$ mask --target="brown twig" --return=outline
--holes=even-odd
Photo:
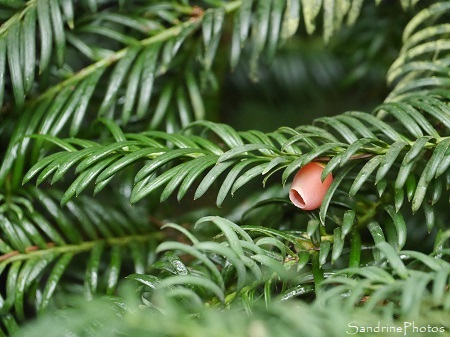
[[[22,254],[24,254],[23,253],[17,250],[16,250],[9,252],[0,256],[0,262],[2,262],[7,260],[14,256],[16,256]],[[25,248],[25,253],[28,253],[39,250],[41,248],[35,245],[34,246],[30,246]],[[55,244],[52,242],[46,244],[46,248],[50,248],[55,247]]]

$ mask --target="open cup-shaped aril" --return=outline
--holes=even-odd
[[[302,167],[295,175],[289,193],[289,197],[292,203],[297,207],[304,210],[313,210],[320,207],[325,195],[333,180],[332,173],[328,174],[324,181],[322,183],[321,176],[324,169],[324,164],[317,162],[311,162]]]

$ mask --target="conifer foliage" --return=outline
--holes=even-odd
[[[0,336],[341,336],[378,329],[443,336],[450,332],[450,285],[448,193],[450,186],[450,1],[275,0],[0,0]],[[344,36],[376,41],[378,30],[375,18],[363,19],[366,11],[382,20],[382,9],[394,12],[402,34],[392,47],[397,52],[385,76],[389,92],[369,111],[337,111],[301,125],[286,125],[265,133],[256,127],[243,131],[220,120],[227,77],[245,74],[255,86],[264,68],[275,66],[278,54],[294,40],[309,46],[319,42],[346,55],[370,55],[367,46],[350,47]],[[297,210],[289,200],[289,184],[300,168],[313,161],[323,163],[322,180],[332,173],[332,181],[318,210]],[[353,74],[353,81],[366,81],[370,70],[359,68]],[[387,51],[373,46],[374,58],[382,59]],[[311,90],[323,101],[328,100],[319,85]],[[298,108],[298,114],[308,114],[308,101]],[[272,82],[270,91],[284,90]]]

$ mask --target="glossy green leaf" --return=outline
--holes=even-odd
[[[405,162],[405,158],[404,158],[400,167],[395,183],[395,188],[396,190],[401,189],[403,188],[409,177],[410,180],[413,176],[411,172],[414,167],[416,160],[410,162],[406,164]],[[408,196],[408,200],[410,200],[409,194]]]
[[[359,172],[352,185],[349,192],[349,196],[352,197],[359,191],[362,186],[367,180],[375,169],[379,166],[383,158],[383,156],[375,156],[368,161]]]
[[[170,101],[172,100],[174,88],[174,83],[169,83],[165,85],[159,97],[159,101],[158,102],[151,121],[149,127],[151,129],[157,129],[163,121],[164,116],[166,116],[167,110],[169,106]]]
[[[246,168],[247,166],[252,165],[259,161],[256,159],[248,159],[250,160],[245,160],[240,162],[232,168],[224,180],[220,189],[218,193],[216,202],[217,206],[221,206],[225,198],[228,194],[231,189],[237,178],[240,174],[242,170]]]
[[[223,302],[225,298],[224,299],[224,294],[222,290],[212,281],[208,279],[202,278],[197,276],[187,275],[180,275],[178,276],[174,276],[170,278],[165,279],[160,282],[158,286],[160,288],[170,287],[176,285],[195,285],[203,288],[206,290],[208,290],[217,296],[220,301]]]
[[[159,252],[170,250],[179,250],[197,258],[210,270],[221,289],[225,288],[224,282],[218,269],[210,259],[204,254],[200,252],[192,247],[182,243],[178,242],[164,242],[159,245],[158,246],[156,251]]]
[[[90,254],[88,263],[86,268],[85,287],[85,295],[88,299],[92,299],[96,294],[99,278],[99,269],[101,261],[102,254],[104,249],[104,243],[99,241],[93,248]]]
[[[359,139],[352,130],[343,123],[338,120],[334,119],[330,117],[322,117],[315,120],[318,121],[328,125],[334,129],[344,138],[346,142],[350,144],[354,143]]]
[[[69,242],[76,243],[80,243],[82,240],[81,235],[73,225],[66,214],[60,209],[56,202],[43,191],[39,189],[32,190],[32,194],[35,198],[49,213],[53,218],[58,226],[59,229]]]
[[[174,177],[180,172],[180,168],[181,167],[177,166],[163,173],[156,178],[151,180],[147,183],[147,179],[142,180],[137,183],[134,187],[131,195],[130,202],[133,204],[139,201],[150,193],[154,190]]]
[[[409,259],[414,259],[414,261],[419,261],[424,265],[425,265],[432,270],[437,272],[445,268],[445,263],[441,260],[418,251],[410,250],[404,250],[400,252],[405,255],[402,256],[403,259],[411,258]]]
[[[375,139],[367,138],[363,138],[350,145],[343,151],[332,158],[327,164],[322,173],[322,179],[324,180],[328,174],[330,174],[333,170],[339,166],[341,167],[345,165],[352,156],[359,151],[362,147],[375,141]]]
[[[62,153],[54,153],[44,158],[32,166],[29,170],[25,175],[23,179],[22,184],[25,184],[32,179],[35,175],[41,171],[50,164],[56,159],[60,157],[61,157]]]
[[[239,16],[237,12],[234,16],[233,28],[231,40],[230,57],[230,66],[233,71],[234,71],[239,61],[241,53],[241,42],[240,37],[241,29],[241,25],[240,14]],[[244,5],[245,4],[241,5],[241,11],[244,6]]]
[[[65,36],[62,18],[62,14],[60,9],[58,0],[50,0],[50,7],[51,19],[53,30],[53,35],[55,44],[57,65],[61,66],[64,62],[65,46]]]
[[[166,251],[164,255],[172,266],[177,275],[185,275],[189,274],[188,268],[186,266],[180,259],[176,254],[170,251]]]
[[[72,137],[78,134],[80,128],[82,124],[90,101],[99,79],[103,73],[102,70],[99,70],[85,80],[83,82],[80,87],[80,96],[77,101],[75,111],[73,112],[73,116],[72,121],[69,132]]]
[[[275,258],[281,261],[284,261],[286,257],[287,252],[287,248],[283,242],[282,241],[272,237],[263,237],[254,242],[258,247],[263,246],[273,247],[278,249],[280,252],[280,254],[273,254],[274,258]],[[269,255],[268,251],[265,251],[261,250],[260,254],[267,254]],[[289,251],[289,255],[295,255],[294,251]]]
[[[57,165],[58,167],[54,175],[51,183],[53,184],[61,179],[67,172],[71,167],[81,159],[90,155],[96,152],[98,150],[95,148],[88,148],[80,151],[75,152],[74,154],[68,152],[65,156],[63,155],[53,161],[52,165]]]
[[[362,136],[362,137],[367,138],[377,139],[378,142],[381,142],[381,140],[377,138],[370,128],[363,123],[358,119],[354,117],[353,117],[347,112],[340,115],[335,116],[335,118],[351,128]]]
[[[367,225],[368,228],[376,245],[382,242],[386,242],[386,240],[383,232],[379,224],[375,221],[373,221]],[[373,252],[374,258],[377,262],[381,257],[379,251],[375,250]]]
[[[343,220],[342,223],[342,236],[345,237],[351,230],[355,222],[356,218],[356,212],[353,210],[347,210],[344,214]]]
[[[288,279],[289,275],[287,271],[281,263],[274,259],[273,259],[266,255],[257,254],[250,257],[263,265],[267,266],[270,270],[275,272],[281,279]]]
[[[72,183],[68,188],[61,199],[61,206],[64,206],[74,195],[78,196],[97,176],[103,169],[111,163],[119,158],[119,155],[113,155],[99,162],[88,169],[82,172]]]
[[[239,177],[234,183],[231,189],[231,193],[233,196],[236,191],[247,183],[254,178],[262,175],[262,173],[267,165],[267,163],[263,163],[255,166],[248,170]]]
[[[437,166],[435,176],[434,178],[437,178],[446,172],[450,166],[450,155],[447,155],[447,153],[438,165],[438,168]]]
[[[404,279],[408,277],[408,271],[400,258],[397,254],[393,247],[386,242],[381,242],[376,245],[376,249],[380,250],[380,251],[384,256],[387,260],[396,273],[402,278],[404,278]]]
[[[283,16],[281,29],[280,36],[281,39],[286,40],[291,37],[295,34],[298,28],[300,21],[300,0],[286,0],[285,12]]]
[[[4,37],[0,37],[0,106],[3,106],[3,104],[5,89],[4,91],[5,85],[5,77],[6,79],[5,72],[6,64],[7,56],[6,58],[7,50],[7,39]]]
[[[52,53],[52,48],[53,30],[51,25],[52,23],[50,11],[50,0],[37,1],[37,13],[40,33],[41,41],[39,71],[39,73],[43,73],[47,68],[50,62],[51,57]]]
[[[433,138],[429,136],[425,136],[417,139],[411,147],[411,148],[405,156],[404,159],[405,164],[408,163],[418,156],[425,148],[426,144]]]
[[[18,250],[21,252],[25,252],[26,246],[27,246],[23,239],[18,231],[19,229],[14,226],[9,219],[0,214],[0,227],[5,236],[7,242],[10,246],[16,250]]]
[[[446,293],[446,289],[448,281],[449,274],[449,270],[443,268],[436,273],[435,279],[433,284],[432,295],[433,300],[436,305],[441,302],[441,301],[444,296],[445,291]]]
[[[231,159],[235,159],[237,157],[241,157],[241,154],[244,158],[250,155],[247,152],[259,150],[260,151],[264,149],[268,149],[277,152],[276,148],[272,146],[264,144],[247,144],[237,147],[236,147],[226,152],[218,158],[218,162],[224,162]]]
[[[375,182],[377,185],[383,178],[384,180],[385,176],[391,168],[394,163],[398,157],[400,153],[407,144],[408,143],[402,142],[396,142],[391,145],[390,145],[389,149],[383,158],[379,165],[379,167],[376,175]]]
[[[201,197],[210,187],[213,183],[217,181],[218,177],[221,174],[228,168],[235,163],[231,161],[229,162],[225,162],[216,164],[208,173],[201,182],[198,187],[195,193],[194,198],[195,199],[197,199]]]
[[[402,187],[401,189],[397,189],[396,188],[394,197],[395,201],[395,211],[398,212],[401,208],[403,204],[404,198],[404,191]]]
[[[126,277],[127,279],[136,281],[152,289],[155,289],[158,285],[160,282],[160,281],[156,276],[152,275],[151,275],[131,274]]]
[[[58,169],[58,165],[50,165],[43,169],[39,175],[36,180],[36,187],[37,187],[44,181],[48,178],[49,178],[52,173]],[[65,155],[67,156],[66,152]]]
[[[227,238],[230,244],[231,248],[242,255],[243,255],[243,250],[242,252],[241,244],[236,235],[237,233],[241,237],[246,241],[253,244],[253,241],[247,232],[237,225],[228,219],[217,216],[207,216],[200,219],[195,223],[194,227],[197,227],[198,225],[210,222],[216,225],[224,234]]]
[[[202,96],[200,90],[199,86],[193,72],[190,70],[185,72],[186,83],[195,118],[195,120],[201,120],[205,118],[205,109]]]
[[[237,132],[233,128],[228,125],[215,123],[208,121],[196,121],[198,122],[190,123],[189,127],[199,126],[203,126],[205,128],[210,130],[216,134],[223,142],[229,149],[239,146],[244,145],[243,141]]]
[[[43,232],[44,232],[49,239],[57,245],[65,245],[66,243],[64,239],[55,227],[49,224],[47,220],[38,213],[36,212],[30,215],[30,219],[35,225],[38,228]]]
[[[436,130],[431,124],[430,122],[425,116],[412,106],[408,104],[400,103],[396,103],[396,106],[400,107],[403,110],[411,116],[416,122],[424,131],[427,135],[429,135],[433,137],[439,137],[439,133]]]
[[[36,12],[35,8],[31,8],[26,14],[22,23],[21,39],[23,42],[23,71],[24,88],[26,93],[30,91],[34,82],[36,57]]]
[[[367,279],[380,283],[384,284],[389,283],[394,283],[395,279],[390,273],[383,269],[379,267],[373,266],[364,266],[366,267],[354,268],[346,268],[336,273],[339,274],[354,274],[362,276]]]
[[[309,252],[306,252],[304,251],[299,253],[298,262],[298,266],[297,270],[300,270],[304,268],[309,261],[311,256]]]
[[[205,170],[217,163],[217,157],[213,155],[205,155],[207,156],[200,157],[195,160],[196,165],[192,167],[182,182],[177,195],[177,200],[180,201],[188,191],[194,182]]]
[[[125,56],[118,61],[109,80],[108,86],[102,103],[99,109],[98,114],[100,116],[106,116],[108,112],[115,103],[117,97],[118,91],[124,81],[127,74],[138,53],[139,49],[137,48],[129,48]]]
[[[312,237],[318,228],[320,224],[320,221],[316,219],[312,219],[308,221],[307,228],[306,233],[307,231],[308,236]]]
[[[354,24],[359,16],[360,13],[363,6],[364,0],[353,0],[347,17],[347,24],[350,26]]]
[[[436,174],[436,171],[445,154],[447,150],[450,145],[450,139],[446,139],[438,143],[431,157],[422,173],[417,185],[412,202],[412,208],[413,212],[417,211],[421,205],[425,197],[425,195],[428,185]]]
[[[144,116],[148,109],[149,104],[153,89],[153,84],[155,76],[156,63],[159,51],[159,45],[152,45],[144,50],[139,57],[144,60],[141,76],[139,97],[136,110],[136,114],[140,119]]]
[[[350,115],[360,119],[361,120],[366,122],[375,127],[389,138],[394,141],[407,141],[406,137],[397,132],[397,131],[388,124],[385,122],[377,118],[370,114],[361,112],[353,111],[352,111],[348,113],[350,114]]]
[[[11,266],[9,270],[6,281],[6,298],[2,304],[0,311],[1,314],[3,315],[7,313],[13,305],[16,297],[17,282],[20,270],[22,265],[22,261],[16,261],[11,264]]]
[[[25,66],[21,63],[22,58],[20,54],[20,44],[17,42],[20,41],[20,27],[18,23],[15,23],[9,30],[7,38],[7,53],[13,92],[15,100],[17,105],[22,106],[25,100],[25,96],[24,77],[22,72]]]
[[[378,107],[378,108],[386,110],[389,114],[393,116],[402,123],[403,126],[409,131],[411,135],[417,138],[423,136],[423,132],[418,123],[407,113],[394,104],[386,104]]]
[[[101,26],[88,24],[81,27],[80,30],[82,32],[92,33],[98,35],[111,39],[124,44],[131,45],[136,44],[137,41],[134,38],[117,31],[117,30],[104,26]]]
[[[93,194],[95,196],[101,192],[110,182],[114,177],[115,176],[112,176],[102,181],[95,185],[95,186]]]
[[[422,110],[433,117],[437,120],[442,123],[448,128],[450,128],[450,116],[443,110],[439,107],[440,101],[428,97],[426,98],[411,100],[411,104]]]
[[[220,40],[224,22],[225,15],[223,9],[215,9],[211,16],[211,20],[206,21],[204,20],[208,18],[205,14],[203,21],[203,33],[205,48],[205,55],[203,60],[204,64],[205,70],[209,71],[211,68],[217,49]]]
[[[17,229],[23,232],[22,236],[27,238],[22,240],[29,246],[36,246],[41,249],[47,249],[47,244],[46,239],[43,234],[39,232],[39,230],[35,227],[33,223],[26,218],[26,213],[28,212],[23,212],[22,208],[21,208],[14,204],[15,205],[11,205],[9,216],[10,220],[16,225]]]
[[[394,208],[390,205],[385,207],[385,209],[393,220],[394,224],[397,234],[398,243],[399,251],[404,246],[406,242],[407,232],[406,224],[404,219],[401,213],[396,212]]]
[[[301,1],[302,5],[303,13],[306,30],[308,34],[312,34],[315,30],[316,26],[315,19],[316,21],[316,16],[318,15],[322,5],[322,0],[303,0]]]
[[[45,269],[49,264],[55,257],[54,255],[48,255],[43,258],[32,258],[25,262],[21,269],[16,282],[15,299],[14,307],[17,315],[20,320],[25,319],[24,306],[25,293],[28,288]]]
[[[281,29],[282,21],[283,16],[286,12],[284,12],[285,6],[285,0],[277,0],[272,3],[272,7],[270,11],[270,23],[268,36],[267,41],[267,53],[269,61],[273,60],[278,46],[281,33]],[[289,19],[291,25],[290,29],[296,29],[296,27],[292,25],[295,20]],[[297,18],[299,14],[299,8],[297,7]],[[300,5],[297,0],[297,6]],[[295,2],[293,5],[295,11]],[[292,12],[288,12],[290,14]]]
[[[255,79],[257,78],[258,61],[260,55],[264,49],[266,45],[269,34],[269,27],[271,8],[272,3],[273,2],[269,1],[256,2],[256,11],[252,27],[252,38],[253,42],[250,59],[250,76]]]
[[[333,181],[327,191],[321,204],[319,213],[320,221],[324,224],[325,224],[326,216],[328,209],[329,206],[336,191],[343,180],[344,180],[355,165],[356,164],[353,164],[349,165],[340,171],[338,175],[335,176]]]
[[[72,0],[61,0],[60,5],[68,26],[71,29],[75,28],[74,27],[74,11],[73,4]]]
[[[407,25],[404,30],[402,38],[405,40],[409,39],[413,33],[423,22],[432,17],[440,14],[448,9],[449,4],[444,2],[445,3],[436,3],[426,9],[428,10],[423,10],[418,13]]]
[[[111,249],[111,256],[109,265],[109,269],[107,273],[106,290],[106,294],[109,295],[113,294],[119,280],[120,273],[122,261],[122,257],[121,250],[120,246],[115,245]]]
[[[134,241],[135,242],[131,242],[129,246],[130,246],[131,254],[133,260],[135,273],[144,273],[148,263],[147,256],[147,250],[144,244]]]
[[[435,205],[439,200],[442,194],[443,187],[443,183],[442,179],[436,179],[432,181],[431,186],[431,205]]]
[[[46,285],[42,294],[42,299],[40,300],[39,309],[40,313],[42,311],[49,305],[53,295],[60,280],[63,274],[66,270],[73,257],[73,253],[64,253],[58,260],[52,269],[47,280]]]
[[[342,251],[344,247],[344,241],[342,235],[342,229],[338,227],[334,230],[333,235],[333,240],[332,253],[332,257],[331,259],[333,264],[335,263],[337,259],[341,256]]]
[[[99,151],[96,153],[89,156],[79,163],[75,170],[75,173],[79,173],[85,170],[90,166],[95,164],[100,161],[112,154],[123,153],[125,148],[135,145],[139,145],[139,142],[135,141],[120,141],[107,145],[103,147],[99,147]]]
[[[320,267],[321,267],[327,262],[327,258],[329,254],[331,247],[331,242],[329,241],[323,241],[320,243],[319,262]]]
[[[225,257],[236,270],[237,282],[236,286],[237,290],[241,290],[244,285],[246,280],[246,275],[247,275],[245,266],[238,256],[235,251],[230,248],[215,242],[201,242],[194,245],[194,249],[195,248],[205,251],[213,252],[221,255]]]
[[[265,175],[271,171],[276,171],[274,170],[282,169],[290,160],[290,158],[286,156],[280,156],[271,160],[262,173],[264,175]]]
[[[319,263],[319,253],[315,252],[311,254],[311,259],[312,271],[315,288],[316,295],[320,294],[320,287],[321,283],[324,279],[324,272]]]
[[[74,201],[70,202],[66,202],[68,211],[73,215],[76,220],[80,225],[80,232],[82,232],[84,238],[94,241],[99,239],[99,234],[96,227],[95,221],[98,221],[98,218],[91,219],[91,218],[84,208],[82,203]]]
[[[188,174],[197,164],[194,160],[189,162],[183,163],[179,165],[180,169],[179,174],[178,174],[171,179],[165,187],[160,196],[160,202],[164,202],[175,190],[183,181]]]
[[[188,137],[183,135],[177,134],[170,134],[165,132],[159,131],[147,131],[143,133],[143,135],[156,139],[160,139],[165,140],[171,143],[175,146],[181,148],[197,148],[196,142],[191,139],[193,137]],[[154,143],[155,148],[156,147],[163,147],[158,143]],[[151,139],[153,142],[155,142],[155,140]]]
[[[28,133],[36,133],[42,135],[47,135],[51,134],[50,130],[54,128],[56,121],[64,119],[69,117],[67,112],[71,112],[63,110],[67,103],[68,104],[73,93],[72,89],[67,87],[59,91],[57,95],[50,98],[52,102],[49,102],[49,105],[45,104],[42,105],[42,109],[43,110],[39,109],[39,115],[36,116],[36,121],[33,129]],[[42,147],[43,140],[39,140],[35,142],[32,151],[32,157],[36,161],[39,157],[39,152]],[[42,123],[38,120],[42,118]],[[56,136],[56,134],[52,134],[52,136]]]
[[[339,5],[343,2],[338,2],[334,0],[323,0],[323,35],[325,43],[329,42],[339,23],[337,22]]]
[[[361,236],[358,230],[356,230],[356,229],[352,231],[350,242],[351,242],[350,246],[349,263],[349,268],[358,268],[360,267],[361,259],[361,253],[362,247]]]
[[[96,179],[96,183],[98,183],[109,178],[118,172],[122,170],[128,166],[136,162],[149,157],[155,154],[160,154],[162,149],[156,148],[143,148],[138,150],[137,150],[125,155],[120,159],[116,161],[111,165],[106,168]]]
[[[209,9],[211,10],[206,10],[203,16],[202,21],[202,33],[203,41],[205,48],[206,51],[211,43],[211,40],[213,36],[213,30],[214,14],[214,10]]]
[[[249,33],[249,29],[251,24],[252,18],[252,14],[251,9],[252,11],[253,0],[243,0],[241,6],[239,13],[239,26],[234,29],[239,28],[239,35],[240,47],[243,47],[245,44]]]
[[[123,124],[126,125],[129,121],[134,107],[138,92],[139,86],[143,72],[145,63],[148,62],[143,56],[146,52],[141,52],[132,66],[128,77],[128,81],[124,97],[124,101],[121,118]]]

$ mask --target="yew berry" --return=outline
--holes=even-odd
[[[289,197],[292,203],[297,207],[304,210],[313,210],[320,207],[326,193],[333,180],[331,172],[322,183],[321,176],[324,169],[325,165],[317,162],[311,162],[302,167],[296,174],[293,180],[289,194]]]

